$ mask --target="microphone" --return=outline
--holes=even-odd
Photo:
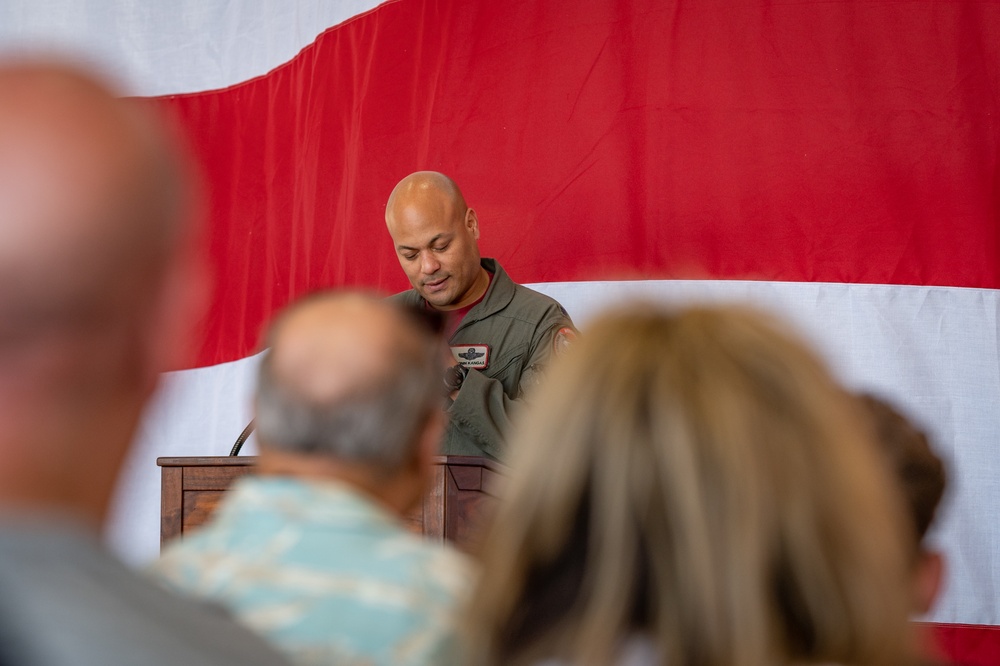
[[[231,450],[229,456],[232,457],[238,456],[243,445],[255,428],[255,422],[253,418],[250,421],[240,434]]]

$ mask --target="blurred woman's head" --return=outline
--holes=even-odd
[[[484,663],[529,663],[555,655],[578,664],[612,664],[624,638],[643,635],[666,664],[728,666],[818,662],[894,664],[905,644],[906,598],[899,508],[855,405],[811,352],[768,319],[745,310],[700,308],[672,313],[645,306],[609,315],[597,321],[553,368],[513,444],[511,486],[484,549],[484,575],[470,616],[472,641]]]

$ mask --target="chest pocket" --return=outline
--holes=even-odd
[[[467,348],[488,345],[490,350],[490,357],[487,367],[479,370],[487,377],[498,380],[502,385],[508,398],[520,398],[520,385],[525,367],[530,355],[534,326],[529,326],[519,319],[498,314],[460,327],[448,344],[454,348]]]
[[[500,381],[508,398],[519,398],[519,387],[523,370],[523,364],[528,347],[525,343],[516,345],[502,345],[498,348],[490,345],[488,361],[485,368],[475,366],[487,360],[479,358],[468,362],[464,359],[460,361],[464,365],[477,370],[487,377]],[[468,354],[469,349],[478,349],[486,345],[451,341],[450,347]]]
[[[496,360],[484,372],[488,377],[499,380],[504,387],[505,394],[511,399],[519,397],[519,386],[523,370],[522,365],[525,350],[522,345],[521,349],[515,350],[514,354],[503,357],[498,356]]]

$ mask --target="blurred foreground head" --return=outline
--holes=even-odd
[[[909,538],[907,542],[911,556],[913,610],[917,613],[926,613],[931,609],[940,589],[944,567],[942,555],[929,547],[925,539],[945,490],[946,478],[943,462],[934,452],[926,434],[887,401],[872,395],[861,395],[861,407],[871,418],[879,448],[886,456],[904,496],[909,516]]]
[[[292,305],[271,325],[266,342],[267,350],[261,365],[255,407],[263,473],[338,478],[377,497],[400,513],[419,500],[429,479],[431,458],[436,454],[444,424],[442,389],[439,368],[443,341],[419,313],[371,296],[346,292],[327,292],[311,295]]]
[[[178,363],[185,327],[196,315],[202,294],[200,273],[189,249],[187,174],[158,121],[136,103],[118,99],[114,91],[88,74],[64,65],[41,62],[0,67],[0,458],[0,506],[5,511],[67,509],[94,523],[102,521],[117,471],[159,373]]]
[[[644,306],[600,318],[554,368],[515,442],[512,485],[484,549],[484,570],[472,611],[471,645],[486,650],[484,664],[520,664],[555,656],[575,665],[612,663],[631,649],[650,654],[651,662],[692,666],[758,666],[796,663],[899,664],[909,646],[901,513],[856,405],[809,350],[764,317],[744,310],[700,308],[671,313]]]

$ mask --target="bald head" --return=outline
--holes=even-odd
[[[324,293],[311,296],[290,307],[272,326],[267,341],[270,348],[262,363],[256,405],[258,430],[262,448],[320,455],[391,469],[407,460],[426,415],[439,410],[441,400],[440,379],[437,371],[438,343],[433,333],[396,305],[364,295],[347,293]]]
[[[489,283],[488,275],[480,264],[478,219],[474,210],[468,207],[457,185],[448,177],[440,173],[423,171],[409,175],[397,184],[390,195],[386,208],[386,222],[398,259],[412,286],[433,308],[444,311],[462,308],[481,297]]]
[[[177,161],[157,127],[135,104],[121,101],[104,85],[82,73],[49,63],[0,68],[0,309],[6,321],[25,321],[33,313],[60,315],[90,307],[101,308],[100,302],[136,280],[160,268],[177,234],[182,180]]]
[[[411,174],[402,179],[393,189],[387,203],[387,222],[390,211],[394,213],[400,212],[408,206],[415,205],[442,208],[446,207],[459,214],[463,214],[467,206],[463,196],[456,183],[449,177],[442,173],[430,171],[420,171]]]
[[[307,402],[315,404],[339,402],[366,393],[383,384],[401,359],[419,356],[422,342],[426,344],[395,306],[357,293],[320,295],[306,299],[288,310],[274,325],[269,336],[269,364],[273,378]]]
[[[60,504],[100,519],[119,465],[159,373],[174,361],[185,332],[177,326],[192,319],[199,272],[180,262],[185,175],[165,133],[148,109],[120,99],[105,84],[72,67],[50,63],[0,65],[0,452],[6,461],[0,474],[0,503]]]

